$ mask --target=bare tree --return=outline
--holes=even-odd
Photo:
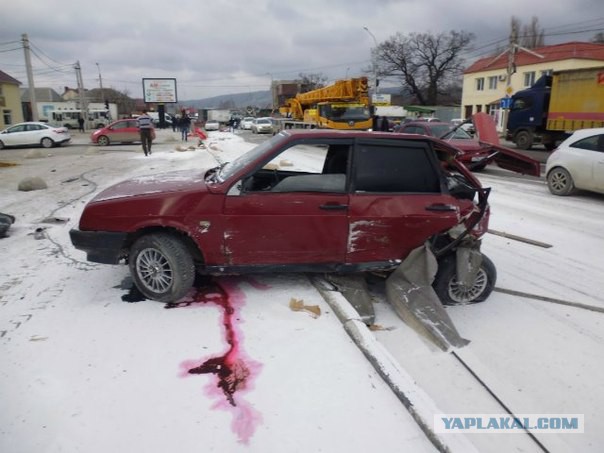
[[[301,93],[306,92],[316,89],[324,87],[328,79],[324,74],[320,73],[299,73],[298,77],[299,77],[301,89]]]
[[[591,40],[592,43],[595,43],[604,44],[604,33],[602,32],[598,32]]]
[[[424,33],[412,33],[406,36],[398,33],[372,50],[372,55],[376,64],[378,74],[382,76],[395,76],[400,78],[403,88],[417,99],[418,103],[422,105],[437,105],[440,95],[445,93],[444,88],[459,78],[463,70],[464,61],[461,56],[462,52],[467,49],[474,38],[474,34],[463,31],[451,31],[435,35]]]
[[[94,88],[87,92],[90,101],[95,102],[108,102],[117,104],[118,115],[128,115],[135,110],[135,100],[129,97],[129,93],[127,90],[121,91],[111,88],[104,88],[102,91],[98,88]]]
[[[516,30],[522,30],[519,37],[519,45],[526,48],[531,49],[544,46],[544,29],[539,26],[538,20],[537,16],[533,16],[529,25],[520,26],[521,24],[520,19],[512,16],[512,21],[516,26]]]

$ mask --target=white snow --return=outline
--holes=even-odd
[[[254,146],[231,133],[211,132],[206,149],[177,153],[167,131],[159,131],[166,136],[146,158],[138,146],[90,147],[80,153],[75,147],[57,148],[26,159],[24,150],[2,150],[0,161],[19,165],[0,168],[0,211],[17,216],[8,238],[0,239],[0,452],[208,451],[299,452],[435,451],[400,400],[351,339],[333,310],[304,275],[265,275],[216,279],[241,296],[235,305],[235,329],[239,336],[242,360],[251,373],[247,388],[235,393],[236,406],[231,406],[217,388],[215,374],[188,375],[190,366],[227,352],[222,308],[213,302],[168,310],[156,302],[123,303],[130,286],[127,267],[93,264],[71,246],[68,231],[77,224],[84,204],[102,189],[122,180],[176,170],[201,169],[232,159]],[[604,379],[602,313],[494,292],[486,303],[447,309],[461,334],[472,343],[452,354],[443,353],[404,325],[384,300],[381,287],[375,286],[376,323],[387,328],[369,333],[353,319],[361,344],[378,351],[395,384],[413,398],[413,411],[428,420],[432,413],[504,413],[503,409],[465,369],[460,358],[516,413],[585,413],[586,434],[538,434],[538,439],[551,451],[601,451],[604,447],[604,432],[598,429],[604,397],[600,384]],[[552,248],[543,248],[487,234],[482,249],[493,261],[498,271],[497,287],[604,308],[604,229],[604,195],[584,194],[566,198],[550,196],[542,180],[525,178],[491,167],[479,179],[492,188],[490,228],[552,244]],[[528,436],[515,434],[482,434],[467,436],[441,436],[453,451],[541,451]],[[42,176],[49,187],[43,191],[17,192],[17,183],[26,176]],[[322,309],[318,318],[288,308],[291,297]],[[60,219],[53,223],[41,223],[49,217]]]

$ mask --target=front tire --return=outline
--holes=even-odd
[[[138,288],[145,297],[161,302],[175,302],[185,296],[193,285],[195,277],[195,268],[192,257],[184,243],[175,237],[167,234],[153,234],[140,237],[130,249],[129,266],[130,272]]]
[[[44,148],[51,148],[54,146],[54,142],[51,138],[45,137],[41,140],[41,146]]]
[[[524,130],[520,131],[516,134],[515,140],[516,146],[520,149],[525,150],[529,150],[533,143],[533,134],[529,131]]]
[[[457,280],[456,267],[456,255],[451,255],[441,260],[438,269],[435,279],[432,285],[439,298],[444,305],[463,305],[481,302],[487,299],[493,290],[495,286],[497,275],[495,266],[489,258],[483,254],[481,263],[474,283],[472,287],[466,288],[459,284]]]
[[[109,138],[106,136],[100,136],[97,141],[98,145],[101,146],[108,146],[110,142]]]
[[[571,195],[575,190],[575,186],[572,177],[568,171],[560,167],[556,167],[549,172],[547,176],[547,180],[548,188],[552,194],[560,196],[564,196]]]

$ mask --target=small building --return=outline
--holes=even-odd
[[[569,42],[561,44],[541,47],[529,50],[518,47],[514,57],[514,63],[509,81],[508,78],[508,53],[504,52],[497,56],[485,57],[476,61],[464,71],[462,98],[462,118],[468,118],[479,112],[485,112],[493,116],[500,131],[505,130],[506,116],[505,111],[502,107],[503,100],[518,91],[532,86],[542,75],[550,74],[554,71],[602,66],[604,59],[604,44],[584,42]]]
[[[4,72],[0,70],[0,130],[5,128],[10,125],[22,122],[24,118],[21,102],[21,97],[20,88],[21,82]]]

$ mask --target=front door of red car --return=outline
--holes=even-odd
[[[349,196],[346,190],[346,170],[350,145],[339,144],[338,155],[344,158],[337,161],[328,156],[336,156],[333,144],[329,145],[304,143],[303,145],[290,147],[253,176],[255,188],[226,196],[223,213],[224,227],[224,254],[231,265],[344,263],[348,233],[348,214]],[[282,181],[276,185],[271,170],[265,170],[276,166],[274,176]],[[331,164],[325,165],[326,159],[331,160]]]
[[[348,195],[344,194],[300,193],[250,193],[241,196],[226,197],[224,213],[225,229],[224,241],[225,245],[225,254],[232,265],[257,264],[287,264],[344,262],[346,248]]]
[[[350,224],[347,257],[347,263],[377,262],[404,258],[410,251],[424,243],[428,238],[457,224],[459,212],[456,199],[442,192],[439,165],[429,144],[423,141],[409,140],[385,141],[362,141],[355,150],[355,176],[350,200],[349,217]]]

